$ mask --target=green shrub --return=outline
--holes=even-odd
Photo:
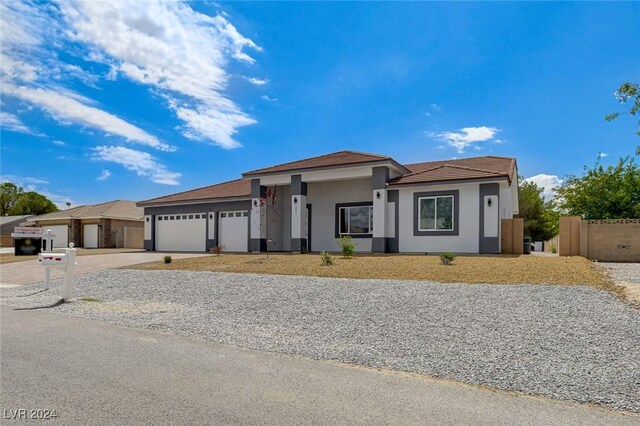
[[[170,256],[164,256],[164,263],[167,264],[171,263],[172,261],[172,257]]]
[[[337,244],[341,247],[342,256],[346,258],[353,256],[355,249],[355,244],[350,236],[342,236],[336,240]]]
[[[324,266],[328,266],[333,264],[333,257],[330,253],[326,251],[322,251],[320,255],[321,255],[321,259],[323,267]]]
[[[444,265],[449,265],[455,260],[455,256],[451,253],[449,252],[445,252],[440,255],[440,257],[441,263]]]
[[[555,244],[553,244],[550,247],[551,254],[552,253],[556,254],[555,253],[557,252],[557,248],[556,248]]]

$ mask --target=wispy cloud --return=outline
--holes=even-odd
[[[502,141],[494,138],[500,130],[494,127],[481,126],[479,127],[467,127],[463,128],[458,131],[448,131],[436,133],[428,132],[427,135],[432,138],[445,142],[447,146],[454,148],[459,153],[464,153],[465,149],[472,146],[476,149],[481,148],[477,144],[481,142],[485,142],[492,141],[496,143],[502,143]]]
[[[53,144],[57,146],[65,146],[65,142],[59,140],[56,140],[52,141],[52,145]]]
[[[42,178],[29,176],[4,175],[0,176],[0,181],[7,182],[11,182],[17,185],[21,186],[30,185],[28,184],[35,185],[45,185],[49,183],[47,180]]]
[[[562,184],[563,180],[556,175],[539,174],[525,179],[524,182],[532,182],[539,186],[539,187],[543,188],[543,195],[547,200],[555,197],[555,193],[553,189],[560,186]]]
[[[3,88],[5,93],[22,100],[27,101],[45,110],[55,119],[64,125],[72,123],[102,130],[107,133],[122,137],[128,141],[143,144],[164,151],[170,151],[176,149],[160,141],[157,138],[138,127],[114,115],[93,106],[87,105],[79,100],[84,100],[82,96],[66,91],[58,91],[39,88],[31,88],[24,86],[15,86],[11,84],[4,84]]]
[[[229,78],[226,68],[230,59],[251,64],[256,60],[246,53],[244,49],[261,50],[253,41],[243,36],[223,15],[209,16],[193,10],[185,1],[153,0],[142,2],[114,1],[107,2],[67,0],[60,7],[73,40],[89,47],[92,52],[90,57],[111,67],[110,78],[116,78],[120,74],[135,82],[149,86],[166,99],[168,105],[183,122],[182,131],[187,138],[212,142],[224,148],[234,148],[241,145],[233,138],[239,128],[256,122],[224,94]]]
[[[93,149],[93,159],[101,161],[113,162],[122,166],[126,169],[134,172],[138,175],[148,177],[155,183],[170,185],[177,185],[182,174],[168,171],[166,167],[157,161],[158,160],[148,153],[119,146],[99,146]]]
[[[600,159],[605,158],[610,154],[603,152],[599,152],[597,156],[599,160]]]
[[[35,131],[24,124],[17,115],[5,112],[0,112],[0,126],[3,130],[33,135],[44,136],[40,133]]]
[[[59,209],[65,209],[67,202],[75,203],[70,196],[61,194],[54,193],[48,190],[46,186],[49,185],[49,181],[43,178],[28,176],[2,175],[0,178],[0,182],[11,182],[27,191],[32,191],[37,192],[43,195],[53,202]]]
[[[265,85],[269,82],[268,81],[267,79],[260,79],[252,77],[246,77],[245,75],[244,79],[251,83],[251,84],[259,86]]]
[[[272,98],[267,95],[262,95],[261,98],[262,99],[268,102],[276,102],[279,100],[276,98]]]
[[[104,169],[101,173],[97,178],[98,181],[104,181],[108,179],[111,175],[111,173],[108,169]]]

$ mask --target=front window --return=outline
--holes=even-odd
[[[453,231],[454,209],[454,196],[437,196],[435,197],[419,197],[419,231]]]
[[[353,206],[351,207],[340,207],[339,212],[339,235],[345,235],[372,234],[373,222],[373,206]]]

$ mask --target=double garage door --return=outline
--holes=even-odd
[[[193,214],[168,215],[156,216],[155,239],[155,249],[159,251],[188,251],[201,252],[206,251],[207,213],[191,213]],[[224,246],[224,251],[247,251],[248,245],[248,212],[220,212],[219,217],[219,244]]]

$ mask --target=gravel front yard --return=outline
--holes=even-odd
[[[595,267],[604,272],[614,283],[622,288],[622,294],[629,300],[640,305],[640,263],[594,263]]]
[[[411,281],[367,280],[204,272],[109,270],[78,277],[77,294],[78,298],[95,298],[100,301],[76,301],[49,310],[60,314],[86,317],[126,326],[161,330],[259,350],[278,352],[420,373],[462,381],[640,412],[640,311],[622,302],[611,293],[585,286],[522,285],[518,286],[443,284]],[[53,290],[27,297],[12,297],[36,291],[41,287],[34,286],[2,290],[2,303],[16,307],[30,307],[54,303],[60,295],[58,282]]]

